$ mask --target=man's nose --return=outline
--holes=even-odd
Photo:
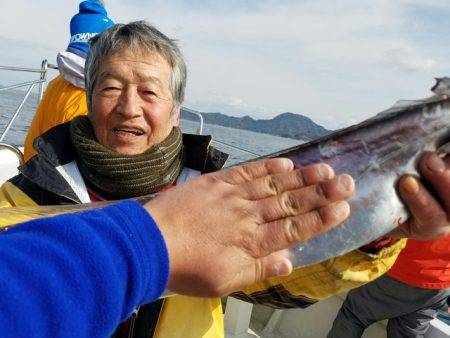
[[[132,118],[140,116],[142,111],[139,102],[139,97],[137,92],[137,88],[131,86],[127,86],[122,92],[119,100],[119,104],[117,107],[117,112],[127,118]]]

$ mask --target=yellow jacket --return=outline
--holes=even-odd
[[[81,115],[87,115],[87,109],[86,96],[84,90],[74,86],[59,75],[50,82],[38,107],[27,134],[24,145],[24,161],[26,162],[37,153],[33,147],[33,142],[36,137],[41,135],[48,130],[55,126],[71,120],[75,117]]]
[[[266,281],[257,283],[235,294],[239,298],[276,307],[305,307],[317,301],[364,284],[380,276],[390,269],[406,241],[402,240],[389,247],[382,249],[377,255],[367,254],[358,250],[353,251],[345,255],[328,260],[319,264],[297,269],[289,277],[275,278]],[[203,337],[208,338],[224,337],[222,309],[220,299],[195,298],[182,296],[174,296],[165,300],[158,319],[154,337],[189,338]],[[31,206],[37,204],[15,185],[14,181],[3,184],[0,188],[0,207],[23,206]],[[0,211],[0,224],[16,223],[30,219],[29,215],[22,215],[22,219],[7,220]]]

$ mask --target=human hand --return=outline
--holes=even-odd
[[[219,172],[201,176],[163,193],[145,205],[160,228],[165,239],[170,259],[169,291],[188,295],[212,297],[224,296],[245,286],[272,277],[290,274],[292,266],[286,249],[328,230],[345,220],[349,214],[349,206],[346,200],[354,193],[354,182],[349,175],[335,176],[331,167],[324,164],[315,165],[299,170],[294,170],[292,162],[286,159],[271,159],[230,168]]]
[[[424,178],[436,192],[437,196],[433,196],[427,188],[422,183],[412,176],[408,176],[402,177],[399,183],[399,189],[400,195],[408,208],[412,216],[405,222],[391,232],[390,236],[396,238],[409,238],[426,240],[445,236],[450,234],[450,158],[442,159],[435,153],[427,152],[421,158],[419,164],[420,171]]]

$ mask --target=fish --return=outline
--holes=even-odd
[[[356,195],[349,202],[351,211],[348,219],[331,230],[306,241],[291,249],[291,257],[294,267],[306,266],[339,256],[358,248],[387,234],[408,218],[409,213],[396,191],[397,182],[401,176],[407,174],[419,177],[418,162],[421,154],[426,151],[437,151],[441,157],[450,154],[450,77],[436,79],[436,85],[431,89],[435,94],[427,99],[411,101],[399,101],[391,108],[363,122],[335,132],[310,142],[271,154],[269,157],[285,157],[291,159],[297,168],[321,162],[329,164],[337,174],[347,173],[354,178]]]
[[[346,173],[352,176],[355,181],[356,195],[349,200],[351,212],[348,219],[334,228],[318,236],[308,240],[290,249],[293,266],[297,268],[317,263],[347,253],[388,233],[408,218],[408,212],[395,190],[398,179],[405,174],[419,176],[417,165],[420,154],[426,151],[439,151],[442,157],[450,153],[450,90],[450,78],[439,78],[432,89],[435,94],[427,99],[411,101],[400,101],[391,108],[361,123],[336,131],[316,140],[273,153],[261,158],[285,157],[291,159],[296,167],[300,168],[321,162],[327,163],[332,166],[337,174]],[[36,218],[66,213],[73,213],[100,208],[114,202],[99,202],[82,205],[1,208],[2,219],[8,219],[7,224],[3,224],[5,230],[17,223]],[[143,204],[155,196],[153,195],[134,199]]]

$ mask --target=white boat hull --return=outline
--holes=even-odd
[[[19,160],[15,153],[7,149],[0,149],[0,184],[3,184],[7,180],[15,176],[18,172],[17,168],[19,165]],[[22,151],[23,151],[23,148],[18,148]]]

